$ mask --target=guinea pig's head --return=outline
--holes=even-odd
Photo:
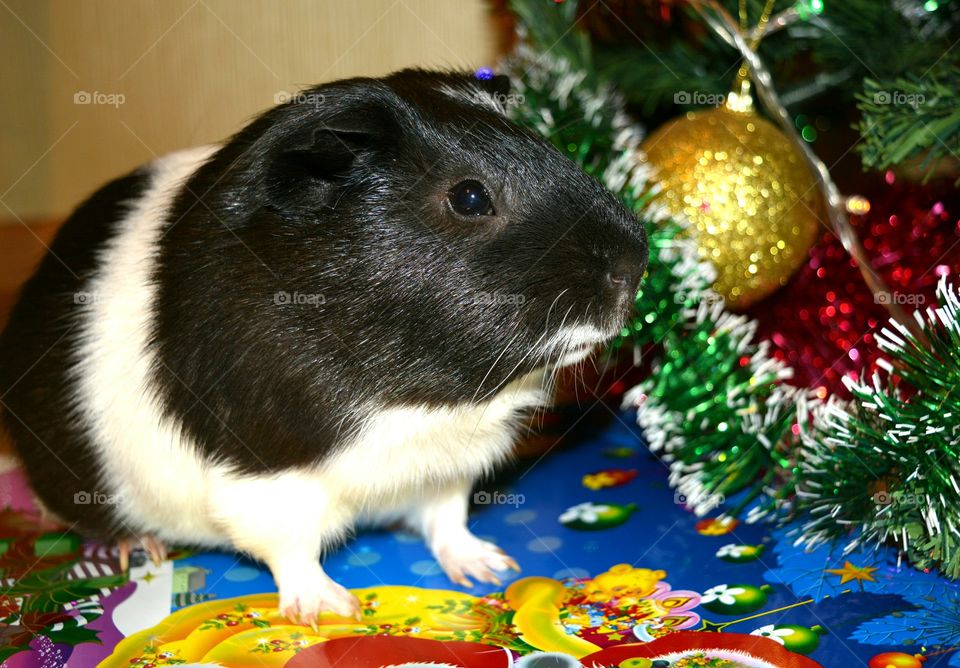
[[[261,229],[264,243],[253,248],[269,266],[281,266],[275,289],[323,296],[303,309],[277,307],[277,318],[322,336],[326,330],[350,348],[358,370],[377,378],[384,394],[398,400],[459,401],[476,399],[537,368],[574,363],[621,330],[630,311],[649,256],[643,227],[618,199],[543,139],[509,121],[503,107],[510,102],[506,78],[406,70],[380,80],[354,79],[309,89],[257,120],[248,132],[245,160],[252,161],[232,190],[228,187],[224,208],[256,212],[243,223]],[[236,205],[244,197],[257,205]]]

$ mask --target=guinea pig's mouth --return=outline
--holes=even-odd
[[[583,345],[568,351],[560,358],[556,365],[557,366],[567,366],[572,365],[584,360],[591,354],[598,344]]]
[[[563,328],[549,339],[544,346],[544,354],[551,363],[556,366],[566,366],[575,364],[585,359],[595,350],[598,345],[611,339],[619,330],[607,333],[593,326],[587,325],[577,325]]]

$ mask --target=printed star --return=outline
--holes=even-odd
[[[727,624],[710,622],[710,621],[703,619],[701,621],[701,627],[696,631],[711,632],[721,632]]]
[[[855,580],[862,585],[863,581],[877,582],[872,574],[878,569],[875,567],[859,567],[855,566],[847,560],[842,568],[836,569],[825,569],[824,572],[838,575],[841,577],[840,584],[844,584],[853,580]]]

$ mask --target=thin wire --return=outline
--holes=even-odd
[[[874,295],[890,294],[890,290],[882,278],[875,272],[865,251],[847,216],[844,198],[833,180],[826,165],[799,136],[788,113],[775,90],[770,72],[738,28],[738,24],[717,0],[694,0],[690,5],[717,35],[737,49],[747,64],[760,101],[785,134],[804,158],[815,175],[834,232],[846,250],[855,261],[865,281]],[[918,341],[925,343],[929,340],[925,333],[915,320],[893,299],[885,299],[883,304],[893,318],[905,326]]]
[[[748,24],[747,5],[747,0],[740,0],[739,5],[740,35],[750,35],[750,39],[749,46],[751,51],[756,52],[761,40],[765,34],[767,25],[771,17],[775,2],[775,0],[767,0],[757,24],[753,31],[749,32]],[[749,75],[749,67],[746,59],[744,59],[738,71],[734,88],[742,88]]]

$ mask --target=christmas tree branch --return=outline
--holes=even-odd
[[[900,164],[912,158],[923,155],[923,166],[927,172],[941,160],[960,161],[960,71],[957,64],[947,58],[924,78],[910,77],[881,81],[869,79],[864,82],[864,91],[857,96],[862,116],[858,128],[863,139],[860,147],[865,165],[879,169],[883,169]]]
[[[818,95],[859,103],[864,116],[859,126],[863,140],[862,155],[865,166],[882,169],[923,153],[923,168],[930,171],[940,161],[960,151],[960,125],[957,118],[957,87],[958,56],[951,49],[960,25],[960,5],[944,3],[930,11],[929,3],[886,0],[778,0],[775,5],[777,15],[759,48],[760,57],[784,90],[783,102],[792,108]],[[550,20],[537,4],[523,1],[513,3],[523,30],[528,32],[532,42],[597,74],[599,79],[614,82],[641,120],[704,106],[703,100],[717,99],[728,92],[739,58],[736,49],[711,34],[692,36],[685,24],[701,20],[691,9],[693,2],[675,4],[674,18],[654,33],[626,22],[604,3],[586,3],[566,2],[550,9],[565,22]],[[587,32],[574,27],[574,21],[585,16],[620,27],[630,36],[619,42],[590,45]],[[907,104],[874,105],[876,96],[885,92],[925,99],[923,109]],[[749,0],[748,15],[754,20],[759,14],[764,0]],[[729,15],[737,16],[738,0],[723,0],[719,3]],[[571,40],[564,36],[566,29],[575,35]],[[877,36],[884,40],[878,49]]]

